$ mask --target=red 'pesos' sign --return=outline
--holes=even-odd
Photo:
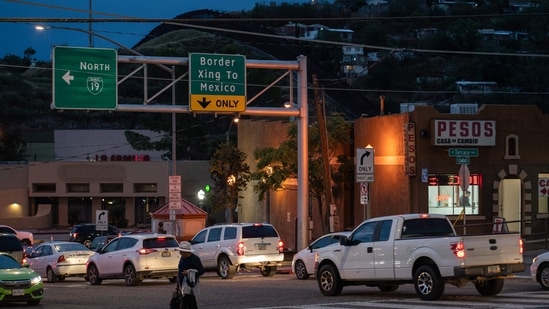
[[[495,121],[483,120],[433,120],[432,123],[433,139],[432,141],[434,145],[445,146],[495,146],[496,130],[496,125]]]

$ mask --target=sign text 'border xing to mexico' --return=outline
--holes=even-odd
[[[111,110],[116,110],[118,102],[117,79],[117,53],[116,49],[57,46],[53,50],[53,106],[57,109]]]
[[[192,53],[189,56],[189,110],[196,112],[204,112],[208,111],[217,112],[244,112],[246,108],[246,58],[242,55],[214,54]]]

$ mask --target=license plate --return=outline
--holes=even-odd
[[[13,289],[12,291],[12,295],[15,296],[23,296],[24,294],[24,290],[22,289]]]
[[[266,244],[260,243],[258,245],[257,243],[258,249],[259,250],[266,250],[266,246],[267,248]]]
[[[494,265],[492,266],[488,266],[488,273],[490,274],[499,273],[500,271],[500,266],[498,265]]]
[[[171,257],[171,253],[168,251],[163,251],[161,254],[162,257]]]

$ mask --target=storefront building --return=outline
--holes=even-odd
[[[549,216],[547,187],[549,175],[549,115],[544,115],[534,106],[484,105],[474,114],[440,113],[430,106],[417,106],[412,112],[368,118],[362,118],[355,121],[355,144],[357,148],[370,146],[375,149],[373,181],[369,183],[369,193],[368,204],[354,209],[356,225],[367,211],[369,217],[412,212],[446,214],[459,225],[480,224],[470,229],[482,231],[492,228],[491,224],[479,225],[483,223],[492,223],[497,218],[506,218],[509,230],[531,235],[544,231],[544,220]],[[360,205],[360,184],[356,183],[355,205]]]
[[[79,223],[95,223],[96,210],[109,210],[109,223],[122,227],[150,228],[152,213],[167,202],[169,198],[169,178],[174,172],[172,161],[162,160],[160,152],[142,152],[132,149],[125,140],[123,130],[68,130],[54,132],[55,140],[51,140],[51,146],[40,148],[56,150],[52,153],[37,152],[34,157],[47,158],[51,160],[4,164],[0,181],[0,220],[17,228],[33,228],[64,227]],[[198,191],[211,182],[208,161],[177,161],[175,167],[175,173],[181,177],[181,197],[197,205],[204,206],[197,196]],[[50,226],[44,226],[44,220],[37,221],[32,218],[46,206],[51,210]]]

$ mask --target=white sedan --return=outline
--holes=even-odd
[[[86,273],[86,265],[88,258],[96,253],[79,243],[63,241],[54,241],[50,242],[45,242],[37,246],[26,259],[26,263],[37,273],[51,283],[58,281],[63,281],[66,277],[73,276],[85,277]]]
[[[530,273],[533,280],[538,282],[544,290],[549,290],[549,251],[544,253],[540,254],[534,258],[530,267]]]
[[[351,233],[348,231],[343,232],[336,232],[327,234],[319,238],[313,242],[306,248],[300,251],[294,255],[292,262],[292,270],[295,274],[298,279],[304,280],[309,278],[309,276],[314,274],[315,257],[317,249],[325,247],[334,244],[339,243],[339,239],[343,236],[347,236]]]

